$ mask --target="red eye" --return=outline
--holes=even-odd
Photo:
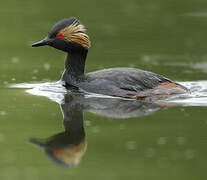
[[[56,36],[56,38],[60,38],[59,39],[63,37],[62,33],[57,33]]]

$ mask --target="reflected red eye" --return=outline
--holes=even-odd
[[[62,33],[57,33],[56,36],[56,38],[60,38],[59,39],[63,37]]]
[[[52,150],[54,151],[52,152],[54,156],[57,156],[60,152],[61,151],[54,149],[56,150]]]

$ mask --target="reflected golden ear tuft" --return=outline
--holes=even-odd
[[[85,33],[86,31],[85,27],[83,27],[85,26],[76,22],[73,23],[67,27],[59,31],[61,32],[58,33],[61,33],[63,37],[63,39],[73,42],[77,43],[83,46],[83,47],[90,48],[91,44],[89,38],[89,36]]]

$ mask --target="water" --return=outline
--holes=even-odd
[[[40,180],[71,179],[75,180],[86,179],[114,180],[137,179],[162,179],[201,180],[206,179],[207,122],[206,117],[207,77],[206,55],[207,2],[203,0],[189,0],[177,1],[156,0],[141,1],[105,0],[98,2],[94,0],[88,1],[34,1],[18,1],[10,0],[1,2],[0,13],[1,26],[0,61],[0,158],[0,180]],[[87,62],[87,72],[113,67],[133,67],[156,72],[179,82],[191,89],[191,94],[172,98],[154,104],[90,94],[85,95],[66,93],[57,81],[62,73],[64,54],[51,48],[30,48],[29,44],[44,37],[53,23],[62,18],[69,16],[78,16],[87,27],[92,43]]]

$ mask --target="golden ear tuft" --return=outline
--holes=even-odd
[[[80,24],[75,21],[75,22],[65,28],[60,31],[61,35],[62,33],[63,38],[69,41],[77,43],[83,46],[83,47],[90,48],[91,44],[89,38],[89,37],[86,33],[86,29],[84,25]]]

